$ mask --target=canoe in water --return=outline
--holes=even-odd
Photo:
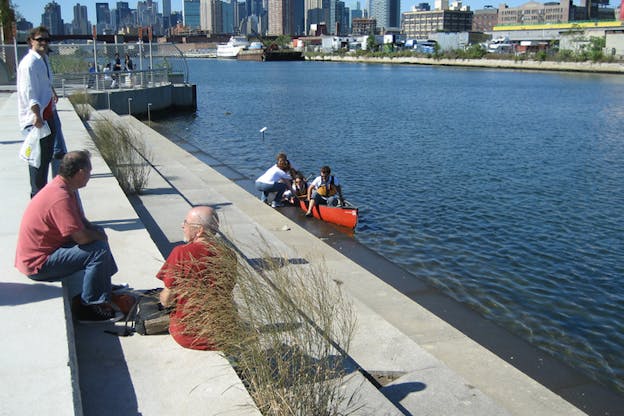
[[[346,206],[336,207],[324,205],[316,205],[313,209],[312,213],[315,218],[323,220],[323,221],[339,225],[353,229],[356,227],[358,219],[358,208],[353,206],[346,201]],[[307,212],[308,206],[308,201],[304,200],[299,200],[300,208],[306,212]]]

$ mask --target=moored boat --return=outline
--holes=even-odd
[[[358,219],[358,208],[345,201],[346,205],[344,206],[336,207],[324,205],[315,205],[312,211],[313,216],[324,221],[353,229],[356,227]],[[300,208],[307,212],[308,206],[308,201],[304,200],[299,200]]]
[[[229,41],[225,44],[218,44],[216,54],[217,58],[231,58],[235,59],[239,53],[241,51],[247,48],[250,44],[245,36],[232,36]]]

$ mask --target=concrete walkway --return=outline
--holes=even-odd
[[[330,278],[341,281],[356,310],[358,326],[349,356],[369,373],[401,376],[379,390],[356,374],[350,386],[359,386],[363,407],[357,414],[472,415],[579,415],[584,413],[513,367],[273,209],[265,205],[201,161],[131,117],[102,112],[105,116],[131,126],[152,149],[154,169],[146,193],[131,207],[67,101],[63,100],[59,108],[69,149],[89,148],[93,154],[93,174],[89,185],[80,193],[88,218],[106,227],[120,270],[114,282],[127,282],[135,288],[151,288],[159,285],[154,276],[168,250],[180,240],[180,222],[191,205],[210,204],[219,207],[223,233],[250,259],[263,255],[267,249],[287,258],[324,259]],[[2,356],[0,379],[7,388],[2,389],[0,415],[47,413],[53,408],[55,414],[133,414],[152,415],[173,414],[244,415],[259,414],[246,390],[226,360],[219,353],[190,351],[180,347],[168,336],[116,337],[95,326],[72,325],[58,284],[34,284],[12,268],[16,234],[22,212],[28,201],[28,177],[26,167],[17,157],[21,141],[16,136],[15,97],[3,95],[0,104],[0,183],[6,194],[0,232],[2,259],[0,316],[9,328]]]

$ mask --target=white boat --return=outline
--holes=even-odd
[[[217,58],[236,58],[238,54],[241,50],[246,49],[250,44],[245,36],[232,36],[228,42],[224,44],[217,44]]]

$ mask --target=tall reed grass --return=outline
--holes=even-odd
[[[347,353],[356,322],[350,303],[346,301],[337,283],[329,279],[323,266],[315,266],[306,262],[293,264],[286,258],[265,256],[252,262],[254,267],[218,237],[211,243],[215,248],[216,256],[201,260],[206,275],[176,279],[175,296],[186,298],[184,323],[189,333],[208,338],[229,358],[263,415],[305,415],[324,416],[348,414],[356,410],[352,394],[341,387],[351,369],[346,363]]]
[[[147,160],[151,159],[151,153],[145,143],[132,132],[129,128],[122,125],[117,125],[105,118],[94,122],[93,139],[101,154],[119,183],[123,191],[127,194],[140,194],[147,185],[151,168]]]

